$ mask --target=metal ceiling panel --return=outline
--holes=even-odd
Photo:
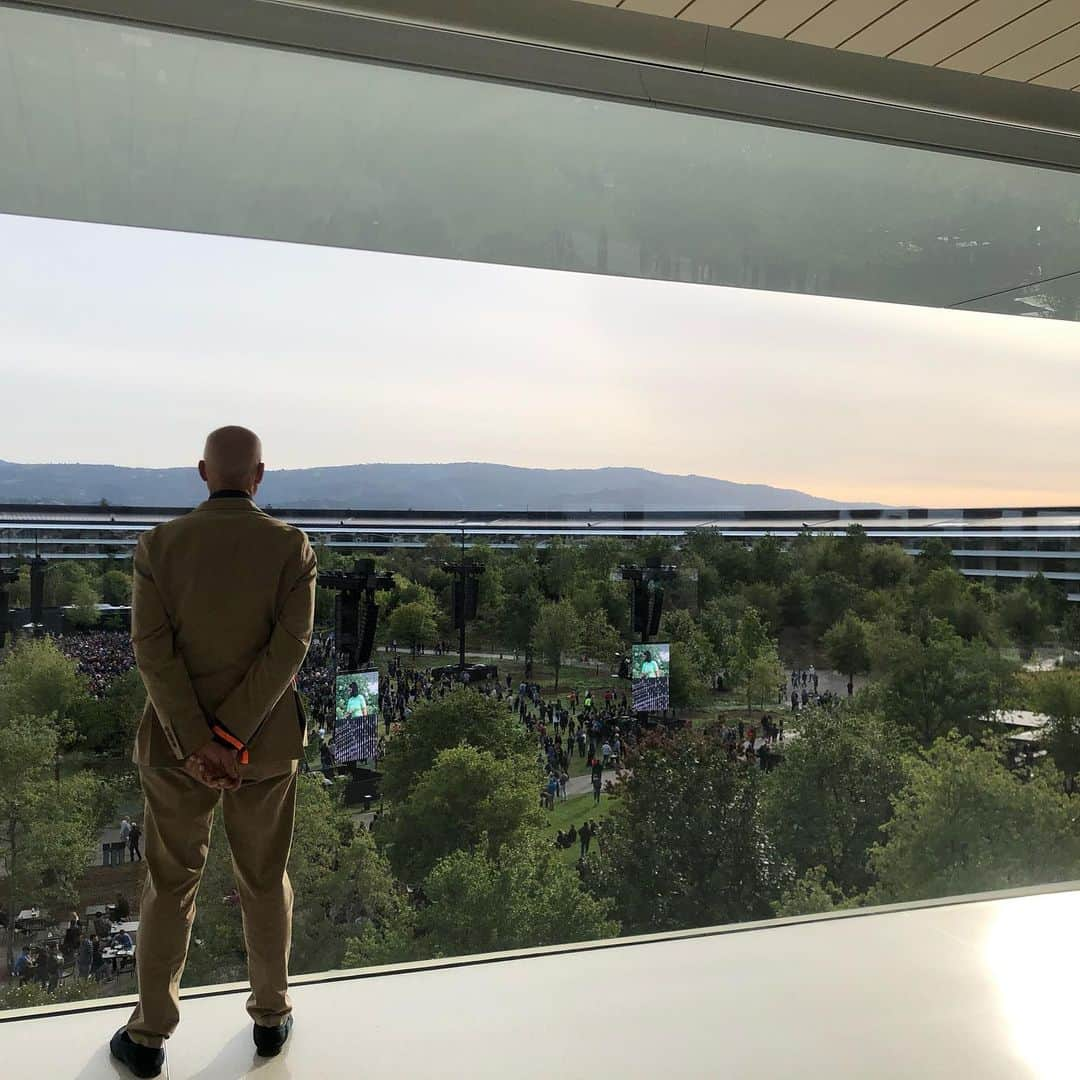
[[[674,17],[685,6],[686,0],[624,0],[620,6],[622,10],[666,17]]]
[[[755,8],[761,0],[693,0],[689,7],[685,9],[680,18],[685,21],[692,21],[714,26],[729,27]]]
[[[828,6],[828,0],[765,0],[761,5],[753,9],[738,23],[736,28],[748,32],[784,37],[819,13]]]
[[[968,4],[971,0],[907,0],[842,44],[841,48],[886,57],[906,45],[933,26],[945,20]]]
[[[792,40],[831,48],[835,48],[896,7],[900,0],[834,0],[831,4],[790,35]]]
[[[1080,56],[1080,2],[1076,9],[1077,20],[1074,25],[987,72],[993,76],[1022,81],[1027,81],[1044,75]]]
[[[1037,84],[1063,89],[1080,89],[1080,57],[1056,68],[1032,81]]]
[[[943,61],[941,67],[979,73],[985,72],[1075,24],[1080,14],[1079,0],[1048,0],[1048,2]]]
[[[979,0],[972,5],[961,10],[934,28],[924,33],[909,44],[893,53],[893,58],[921,64],[934,65],[1022,17],[1030,11],[1045,4],[1047,0]]]

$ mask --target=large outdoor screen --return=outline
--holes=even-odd
[[[631,673],[633,709],[638,712],[666,711],[670,703],[669,683],[670,669],[670,644],[635,644],[632,648]]]
[[[379,706],[379,673],[374,670],[337,675],[335,682],[335,720],[333,736],[330,741],[330,749],[335,764],[342,765],[373,759],[376,753]]]

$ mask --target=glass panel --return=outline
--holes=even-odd
[[[0,495],[0,917],[9,963],[0,966],[0,1009],[134,991],[133,959],[162,946],[144,931],[146,863],[170,859],[147,814],[191,799],[171,839],[190,845],[163,918],[186,902],[213,800],[202,788],[244,768],[238,800],[282,787],[232,818],[234,848],[273,872],[234,875],[225,828],[214,828],[184,985],[244,979],[243,909],[254,912],[253,881],[277,904],[292,807],[282,762],[301,761],[290,872],[295,890],[292,974],[734,923],[1080,878],[1075,793],[1080,764],[1080,512],[1076,498],[1079,329],[1066,302],[1077,239],[1076,177],[41,15],[0,8],[7,58],[0,104],[0,221],[0,380],[5,408]],[[1063,320],[1004,319],[984,296],[1034,279],[1022,306]],[[266,452],[219,434],[196,469],[208,429],[233,420],[258,429]],[[847,298],[880,295],[994,310],[934,310]]]
[[[1080,180],[1073,175],[482,82],[0,7],[0,141],[0,211],[523,265],[945,306],[1077,269],[1080,264]]]

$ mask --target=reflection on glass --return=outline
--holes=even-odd
[[[1069,174],[329,58],[0,7],[0,138],[0,210],[592,272],[947,306],[1077,269],[1080,262],[1079,178]]]

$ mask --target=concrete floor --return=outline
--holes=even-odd
[[[591,1078],[808,1078],[1013,1080],[1080,1077],[1075,1026],[1075,974],[1080,942],[1080,890],[1053,892],[795,923],[573,951],[565,950],[465,966],[435,965],[340,981],[298,980],[294,992],[296,1023],[292,1043],[278,1060],[255,1059],[241,990],[185,1001],[181,1028],[168,1045],[167,1076],[175,1080],[314,1078]],[[40,1014],[0,1023],[0,1073],[8,1080],[96,1080],[126,1075],[110,1063],[105,1044],[130,1007],[117,1004],[92,1012]]]

